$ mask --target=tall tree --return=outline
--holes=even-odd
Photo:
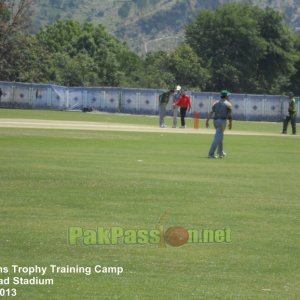
[[[174,75],[169,69],[168,56],[167,52],[159,51],[157,52],[151,52],[147,53],[143,59],[143,66],[139,80],[137,81],[139,86],[146,88],[155,88],[153,89],[172,87],[176,84],[176,80]]]
[[[52,63],[51,67],[52,71],[51,75],[52,81],[58,80],[60,84],[69,85],[91,85],[120,86],[123,82],[128,85],[132,85],[132,74],[135,74],[136,69],[141,60],[138,56],[130,51],[127,46],[119,41],[107,32],[105,28],[101,25],[94,25],[90,23],[81,24],[74,21],[58,21],[53,25],[42,30],[38,33],[37,38],[42,45],[47,48],[52,55]],[[79,62],[81,57],[82,63]],[[78,73],[72,75],[74,72]]]
[[[209,71],[203,67],[204,64],[202,60],[194,51],[189,45],[183,43],[169,54],[168,61],[168,70],[175,76],[175,80],[177,83],[186,87],[195,88],[202,90],[206,90],[206,85],[209,79]]]
[[[276,92],[280,92],[288,79],[295,71],[293,65],[295,57],[294,55],[293,34],[289,27],[285,24],[281,15],[277,12],[271,9],[261,9],[255,6],[251,6],[242,4],[229,4],[218,8],[214,11],[205,10],[201,12],[196,20],[186,28],[186,37],[187,41],[197,54],[205,63],[211,74],[211,81],[208,87],[212,90],[218,90],[223,88],[227,88],[237,92],[258,92],[263,93]]]
[[[23,33],[27,29],[30,22],[31,9],[34,2],[34,0],[28,0],[10,1],[0,0],[0,79],[5,80],[15,80],[18,78],[14,78],[14,74],[16,74],[16,68],[18,64],[23,58],[19,55],[21,50],[26,48],[28,41]]]
[[[298,95],[300,95],[300,32],[297,32],[295,35],[295,40],[296,56],[296,60],[295,64],[296,72],[291,76],[290,81],[287,85],[286,91],[287,90],[291,91]]]

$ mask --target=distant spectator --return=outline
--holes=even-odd
[[[1,101],[1,100],[3,93],[2,89],[0,87],[0,103]]]

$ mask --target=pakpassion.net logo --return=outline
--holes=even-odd
[[[77,226],[68,228],[68,244],[73,246],[78,245],[85,245],[89,246],[94,245],[99,245],[103,246],[108,245],[143,245],[148,244],[152,245],[156,244],[163,248],[167,244],[171,246],[176,247],[186,244],[220,243],[231,243],[231,229],[228,227],[221,229],[209,229],[205,228],[189,229],[179,226],[169,227],[166,231],[162,225],[157,225],[155,229],[127,229],[120,227],[113,227],[109,228],[99,227],[95,229],[86,229]]]

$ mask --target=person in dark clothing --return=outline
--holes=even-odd
[[[174,92],[173,88],[172,90],[171,88],[170,90],[163,93],[159,95],[159,125],[162,129],[163,128],[167,127],[165,123],[164,119],[166,115],[166,107],[169,101],[171,96]]]
[[[283,123],[283,127],[282,134],[287,134],[287,130],[288,128],[289,122],[291,122],[292,130],[292,134],[295,135],[296,135],[296,101],[292,92],[290,92],[288,96],[289,96],[289,101],[288,114],[284,120]]]

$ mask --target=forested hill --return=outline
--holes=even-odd
[[[73,19],[81,22],[85,21],[104,24],[113,35],[122,40],[126,41],[130,48],[139,53],[144,53],[148,51],[163,50],[169,50],[175,47],[183,38],[185,25],[195,18],[201,9],[212,9],[218,6],[232,2],[246,3],[256,5],[263,8],[269,6],[282,12],[287,22],[294,31],[300,29],[300,0],[38,0],[36,6],[33,18],[34,31],[38,31],[41,26],[52,24],[59,19]]]

